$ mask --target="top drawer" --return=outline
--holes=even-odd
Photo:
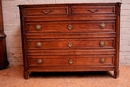
[[[62,15],[68,15],[68,7],[67,6],[55,7],[49,7],[43,6],[45,7],[40,7],[30,8],[26,8],[26,10],[25,14],[28,16],[50,16],[53,15],[51,16],[57,15],[55,16]]]
[[[93,15],[104,14],[115,14],[115,6],[86,6],[84,5],[80,6],[76,5],[78,6],[74,5],[76,6],[72,6],[72,15],[82,15],[89,14]]]

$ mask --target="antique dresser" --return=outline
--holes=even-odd
[[[19,5],[21,22],[22,44],[23,53],[24,67],[24,79],[28,79],[31,72],[74,72],[97,71],[114,71],[114,77],[117,78],[119,74],[119,60],[120,26],[120,7],[121,3],[84,3],[82,4],[51,4],[23,5]]]
[[[6,46],[6,36],[4,32],[3,25],[3,21],[2,8],[2,1],[0,0],[0,70],[6,68],[7,67],[9,63],[7,59],[7,55]]]

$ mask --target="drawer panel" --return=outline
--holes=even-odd
[[[76,6],[72,6],[72,15],[79,15],[79,16],[88,14],[95,15],[99,15],[102,14],[100,15],[104,14],[103,15],[107,14],[107,15],[111,14],[115,14],[115,6],[86,6],[84,5],[80,6],[76,5],[78,6],[74,5]]]
[[[53,17],[57,16],[55,17],[63,15],[68,15],[68,7],[66,6],[60,6],[62,7],[58,6],[60,7],[55,7],[51,6],[53,7],[49,6],[51,7],[45,6],[41,6],[43,7],[31,8],[26,8],[25,10],[25,14],[28,16],[55,16]]]
[[[106,38],[103,38],[99,39],[33,39],[27,40],[27,48],[30,49],[53,49],[51,50],[56,49],[79,49],[94,48],[98,48],[100,49],[105,48],[103,49],[107,48],[111,49],[114,48],[115,40],[114,38],[108,38],[110,39]]]
[[[114,30],[115,26],[115,22],[113,21],[94,21],[92,22],[40,22],[30,23],[26,23],[26,29],[29,34],[29,32],[31,33],[40,32],[38,33],[45,32],[51,33],[54,32],[52,33],[56,32],[59,33],[57,32],[66,33],[64,32],[68,33],[77,32],[75,33],[79,32],[77,33],[82,32],[82,33],[85,32],[114,32],[115,28]]]
[[[92,65],[90,66],[95,65],[100,65],[98,66],[102,65],[100,66],[107,65],[113,65],[114,61],[114,56],[110,55],[112,56],[107,55],[109,56],[102,55],[99,55],[95,56],[28,56],[29,67],[30,66],[58,66],[56,65],[60,66],[59,65],[63,66],[61,65],[65,66],[69,66],[73,65],[71,66],[76,65],[81,66],[84,65],[82,66]]]

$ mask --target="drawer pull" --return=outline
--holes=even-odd
[[[69,42],[68,45],[70,47],[72,47],[73,43],[72,45],[72,42]]]
[[[89,12],[94,13],[98,11],[97,9],[88,9],[88,11],[91,11]]]
[[[37,42],[36,45],[37,48],[39,48],[43,45],[42,44],[41,42]]]
[[[104,29],[106,26],[106,24],[105,23],[101,23],[100,25],[100,29]]]
[[[105,42],[104,41],[100,41],[99,45],[101,46],[99,47],[104,47],[105,46]]]
[[[42,59],[38,59],[36,60],[37,64],[42,64],[43,62],[43,60]]]
[[[74,27],[72,25],[68,25],[68,29],[70,30]]]
[[[42,29],[41,28],[41,25],[36,25],[35,29],[38,30]]]
[[[100,62],[99,60],[100,63],[105,63],[106,59],[105,61],[105,58],[100,58]]]
[[[50,10],[46,11],[40,11],[46,15],[50,13],[51,12],[53,11]]]
[[[71,59],[69,59],[69,64],[73,64],[73,60]]]

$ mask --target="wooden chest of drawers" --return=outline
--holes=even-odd
[[[114,77],[117,78],[119,73],[119,53],[120,31],[120,4],[122,3],[92,3],[90,4],[61,4],[27,5],[19,5],[20,10],[22,39],[23,56],[24,64],[24,78],[28,80],[30,72],[66,72],[99,71],[114,71]]]

